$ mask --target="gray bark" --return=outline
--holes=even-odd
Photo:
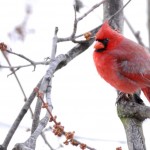
[[[104,3],[103,7],[104,15],[104,20],[107,20],[108,19],[113,15],[119,10],[123,7],[123,0],[108,0]],[[114,29],[118,29],[121,33],[123,30],[123,19],[124,21],[123,15],[123,11],[120,11],[119,13],[114,16],[111,20],[110,24]]]

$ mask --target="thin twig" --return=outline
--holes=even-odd
[[[74,21],[73,32],[71,36],[72,41],[76,39],[74,39],[77,29],[77,22],[76,9],[76,5],[74,5]]]
[[[31,64],[26,64],[26,65],[12,66],[10,66],[0,65],[0,68],[7,69],[11,69],[20,68],[20,69],[25,67],[29,67],[33,65]],[[42,61],[40,62],[35,62],[35,65],[49,65],[50,61]]]
[[[14,72],[18,71],[20,68],[19,67],[15,69],[14,68]],[[12,71],[11,73],[6,76],[8,77],[14,73]],[[11,67],[10,69],[12,69]]]
[[[58,38],[57,37],[58,27],[55,27],[55,30],[53,39],[52,48],[51,57],[50,57],[52,61],[54,59],[56,54],[57,48],[57,42]]]
[[[105,0],[101,1],[101,2],[96,4],[91,8],[84,14],[80,17],[77,19],[77,23],[78,22],[84,18],[89,14],[95,9],[108,0]]]
[[[109,21],[113,19],[113,17],[114,17],[124,9],[131,1],[132,0],[127,1],[127,2],[124,6],[123,4],[123,8],[122,6],[116,13],[111,16],[110,17],[108,20]]]
[[[76,10],[74,5],[75,18],[74,21],[74,26],[72,35],[70,37],[62,38],[58,38],[58,42],[71,41],[75,43],[83,43],[87,40],[79,40],[81,41],[74,40],[84,35],[84,33],[77,36],[75,36],[77,30],[77,26],[78,22],[84,18],[89,14],[95,9],[105,2],[106,1],[108,0],[104,0],[99,3],[93,6],[93,7],[80,17],[78,18],[76,18]]]
[[[21,54],[16,53],[9,50],[7,50],[7,52],[18,56],[26,60],[31,63],[34,67],[34,72],[36,67],[36,66],[34,61]]]
[[[84,35],[84,33],[77,36],[74,36],[74,40],[72,40],[72,37],[62,38],[58,38],[58,42],[71,41],[73,41],[75,43],[84,43],[85,41],[86,40],[76,41],[75,39],[80,37]],[[93,6],[89,11],[79,18],[77,19],[77,23],[78,22],[85,17],[96,8],[100,6],[102,4],[108,0],[105,0]],[[120,12],[129,4],[131,0],[129,0],[124,6],[119,9],[116,13],[111,16],[110,17],[108,20],[109,21]]]
[[[67,53],[67,54],[62,56],[62,55],[59,56],[59,60],[60,58],[63,63],[59,64],[59,66],[57,66],[56,70],[57,70],[64,66],[73,59],[77,56],[83,52],[88,48],[89,48],[89,46],[93,43],[94,39],[90,39],[90,40],[85,42],[85,43],[78,44]],[[96,28],[91,31],[92,33],[93,34],[94,34],[98,31],[99,27]],[[65,56],[65,59],[67,59],[63,62],[62,58],[60,57],[62,57]],[[54,75],[50,72],[49,71],[49,75],[53,76]],[[3,144],[6,145],[7,148],[9,141],[7,144]],[[50,84],[46,84],[48,85],[44,87],[46,87]],[[18,126],[20,122],[16,125]],[[45,61],[44,64],[46,63]],[[12,66],[11,68],[13,68]]]
[[[11,68],[11,70],[14,75],[21,90],[24,97],[24,100],[26,103],[27,99],[27,98],[24,90],[18,77],[16,73],[13,68]],[[1,50],[1,51],[9,66],[10,67],[12,67],[12,66],[8,58],[9,57],[7,57],[5,52]],[[33,117],[33,112],[31,108],[28,109],[30,109],[31,117]]]

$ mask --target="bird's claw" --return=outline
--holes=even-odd
[[[144,104],[143,100],[139,97],[140,96],[135,93],[133,94],[128,94],[121,92],[119,92],[118,95],[116,102],[116,105],[119,101],[123,100],[127,101],[132,100],[141,105],[145,105]]]
[[[121,100],[127,100],[125,101],[131,100],[129,99],[133,96],[131,94],[123,93],[124,92],[120,92],[119,91],[118,96],[116,100],[116,104]]]

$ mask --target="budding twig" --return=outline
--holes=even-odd
[[[41,93],[38,92],[38,96],[41,101],[42,101],[43,107],[44,108],[46,109],[50,116],[50,122],[54,122],[55,125],[52,127],[54,127],[53,129],[53,133],[58,136],[60,136],[65,135],[66,139],[67,140],[63,143],[66,145],[68,145],[70,143],[74,146],[81,146],[79,147],[83,150],[87,148],[87,149],[91,150],[95,150],[96,149],[89,147],[91,146],[87,146],[86,144],[80,142],[75,139],[74,138],[74,133],[76,132],[67,132],[64,130],[64,126],[61,125],[61,123],[56,121],[56,119],[57,117],[52,115],[52,111],[51,113],[52,110],[48,107],[48,103],[45,103],[43,99],[43,93],[39,92]]]
[[[77,36],[74,34],[76,34],[78,22],[80,21],[93,11],[95,9],[105,2],[106,1],[108,0],[104,0],[100,2],[101,3],[96,4],[84,14],[80,17],[78,18],[76,18],[76,9],[74,8],[75,15],[74,24],[73,31],[71,35],[71,36],[64,38],[58,38],[58,42],[71,41],[75,43],[83,43],[87,41],[85,40],[79,40],[81,41],[74,40],[84,35],[86,33],[81,34]]]

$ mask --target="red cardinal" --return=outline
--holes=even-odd
[[[126,38],[122,35],[116,31],[111,28],[108,23],[108,21],[104,22],[100,29],[97,33],[95,39],[96,39],[95,50],[93,55],[96,68],[101,77],[111,85],[117,89],[118,90],[124,93],[131,94],[135,93],[138,90],[142,90],[145,95],[149,101],[150,103],[150,55],[145,48],[138,44]]]

